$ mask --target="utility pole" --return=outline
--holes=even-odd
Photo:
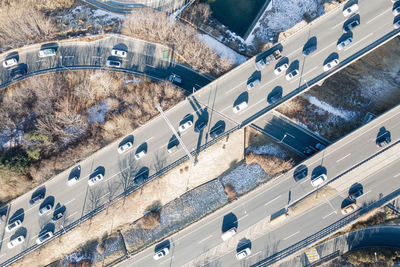
[[[171,130],[178,140],[180,144],[181,145],[188,156],[193,163],[193,165],[196,165],[197,161],[193,158],[190,152],[187,148],[183,142],[183,141],[178,134],[170,122],[166,115],[163,111],[159,103],[158,105],[157,103],[156,107],[164,119]]]

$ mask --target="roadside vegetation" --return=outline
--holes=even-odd
[[[0,133],[0,203],[7,202],[43,182],[118,138],[131,132],[136,128],[158,114],[155,105],[160,103],[164,110],[168,109],[183,99],[184,93],[168,82],[157,82],[120,73],[100,71],[76,71],[70,72],[53,73],[29,78],[11,86],[2,91],[0,101]]]

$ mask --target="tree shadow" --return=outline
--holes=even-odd
[[[166,158],[164,154],[160,154],[162,153],[159,151],[157,151],[154,155],[154,160],[152,166],[152,168],[154,171],[156,173],[163,169],[165,167],[166,163]]]

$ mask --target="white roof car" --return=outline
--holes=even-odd
[[[127,54],[126,51],[121,50],[117,49],[112,49],[111,55],[112,54],[114,56],[120,57],[124,57],[122,58],[126,57]]]
[[[9,249],[13,248],[18,245],[24,242],[25,238],[25,237],[21,235],[22,236],[19,236],[14,239],[10,240],[7,245]]]
[[[166,247],[162,249],[156,252],[155,252],[153,256],[154,260],[158,260],[164,257],[169,254],[169,249]]]
[[[135,159],[138,160],[145,156],[146,155],[146,151],[144,150],[141,151],[135,154]]]
[[[313,187],[317,187],[318,186],[327,180],[327,178],[326,174],[322,174],[316,177],[312,178],[311,179],[311,183]]]
[[[92,186],[99,181],[100,181],[104,178],[103,174],[99,173],[101,174],[98,174],[95,176],[89,179],[88,182],[89,186]]]
[[[394,27],[395,29],[399,29],[400,27],[400,19],[398,20],[394,23]]]
[[[178,127],[179,132],[183,132],[187,130],[189,128],[193,126],[193,125],[192,121],[188,121],[183,124]]]
[[[233,110],[234,113],[237,113],[244,109],[248,107],[248,105],[246,101],[244,101],[234,107]]]
[[[341,50],[350,44],[351,44],[353,40],[352,37],[348,37],[347,39],[341,42],[337,45],[337,49],[340,50]]]
[[[333,68],[339,64],[339,60],[337,59],[333,59],[333,60],[327,63],[323,66],[323,70],[325,71],[328,71]]]
[[[48,204],[46,205],[40,209],[39,210],[39,216],[41,216],[47,213],[51,210],[53,206],[50,204]]]
[[[393,15],[396,16],[400,14],[400,6],[398,7],[393,10]]]
[[[56,54],[56,50],[53,48],[46,48],[48,49],[43,49],[39,51],[39,57],[43,57],[54,56]]]
[[[354,4],[350,6],[344,10],[343,9],[343,14],[346,18],[347,17],[352,14],[358,11],[359,8],[357,3],[354,3]]]
[[[223,241],[225,241],[229,239],[236,234],[237,229],[235,228],[237,227],[233,227],[227,231],[223,233],[222,233],[221,237]]]
[[[121,67],[121,63],[120,61],[112,60],[107,60],[106,65],[109,67]]]
[[[52,236],[53,238],[53,233],[50,231],[47,232],[37,238],[36,241],[37,244],[41,244],[46,241],[50,239]]]
[[[237,260],[240,260],[250,255],[251,253],[251,252],[250,248],[246,248],[242,250],[237,253],[236,256]]]
[[[286,71],[288,68],[289,67],[287,63],[283,64],[278,67],[274,70],[275,75],[279,75]]]
[[[8,232],[10,232],[15,229],[19,228],[22,224],[21,220],[16,220],[12,223],[7,225],[6,230]]]
[[[77,176],[75,176],[73,177],[67,181],[67,185],[70,186],[74,185],[79,179],[79,177]]]
[[[124,144],[118,147],[118,153],[121,154],[125,152],[133,147],[133,143],[129,141],[130,142],[127,142]]]
[[[259,80],[258,78],[253,80],[247,84],[247,89],[250,90],[254,88],[255,87],[260,84],[260,78]]]
[[[288,81],[293,79],[293,78],[299,74],[299,71],[296,69],[293,70],[287,74],[286,75],[285,77]]]
[[[18,61],[16,58],[10,58],[3,61],[3,67],[6,68],[13,67],[11,66],[17,65]]]

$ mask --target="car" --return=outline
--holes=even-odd
[[[257,79],[254,79],[247,84],[247,90],[251,90],[252,89],[258,85],[260,84],[260,79],[256,78]]]
[[[386,132],[378,137],[376,141],[377,147],[382,148],[380,147],[384,147],[391,142],[391,140],[390,135],[388,131],[386,131]]]
[[[138,152],[135,154],[135,159],[138,160],[145,156],[147,152],[145,151],[147,150],[142,150]]]
[[[294,179],[296,182],[302,179],[307,176],[308,172],[308,171],[307,167],[305,167],[298,170],[295,170],[293,175]]]
[[[40,236],[36,239],[36,243],[40,245],[41,244],[53,237],[53,232],[49,231],[45,233]]]
[[[41,216],[47,213],[51,210],[53,206],[50,204],[48,204],[46,205],[40,209],[39,210],[39,216]]]
[[[71,186],[77,183],[79,179],[81,167],[80,166],[76,166],[76,167],[72,169],[71,174],[71,175],[75,175],[73,177],[69,177],[68,182],[67,180],[67,185],[70,186]]]
[[[260,71],[264,69],[266,65],[264,61],[264,59],[260,59],[259,61],[256,61],[255,66],[256,64],[256,68],[259,72]]]
[[[107,60],[106,65],[109,67],[121,67],[121,62],[116,60]]]
[[[3,61],[3,66],[4,68],[8,68],[14,66],[18,64],[18,60],[15,58],[10,58]]]
[[[353,42],[353,38],[352,37],[348,37],[348,38],[344,40],[337,45],[337,49],[340,50],[341,50],[349,45]]]
[[[267,102],[270,104],[272,104],[279,100],[282,96],[282,91],[274,90],[268,95],[267,100]]]
[[[285,63],[281,65],[276,68],[275,69],[274,71],[275,75],[279,75],[286,71],[288,68],[290,66],[286,63]]]
[[[56,50],[53,48],[47,48],[45,49],[41,49],[39,52],[39,57],[45,57],[52,56],[56,55]]]
[[[233,227],[231,228],[225,232],[222,233],[221,237],[223,241],[225,241],[231,238],[236,234],[237,230],[237,228],[235,227]]]
[[[203,121],[199,123],[198,124],[196,127],[195,125],[194,132],[198,133],[202,130],[207,126],[207,121]]]
[[[180,76],[175,74],[171,74],[169,77],[169,81],[174,83],[177,84],[182,84],[182,82],[183,82],[181,77]]]
[[[187,121],[179,126],[178,129],[180,133],[181,131],[181,133],[187,130],[188,129],[193,126],[193,122],[190,120],[188,121]]]
[[[358,205],[357,207],[356,203],[350,203],[350,204],[346,206],[341,209],[342,214],[345,215],[349,214],[357,210],[358,209]]]
[[[287,74],[286,75],[285,77],[288,81],[293,79],[293,78],[299,74],[299,71],[296,69],[293,70]]]
[[[353,14],[358,11],[359,8],[357,3],[354,3],[354,4],[350,6],[343,10],[343,15],[346,17],[351,16],[349,15]]]
[[[6,232],[11,232],[11,231],[19,228],[22,224],[21,220],[17,219],[19,220],[16,220],[13,222],[7,225],[6,230]]]
[[[61,212],[57,212],[59,213],[54,214],[51,220],[54,222],[55,222],[61,218],[63,217],[63,213]]]
[[[112,49],[111,54],[114,56],[125,58],[127,56],[127,52],[122,50],[116,49]]]
[[[26,69],[24,68],[17,68],[19,67],[15,68],[11,70],[11,74],[10,75],[12,80],[15,80],[25,75],[26,75]]]
[[[316,149],[321,150],[325,149],[326,147],[326,146],[320,143],[317,143],[315,146]]]
[[[237,260],[240,260],[250,255],[251,253],[251,252],[250,248],[246,248],[242,250],[237,253],[236,256]]]
[[[73,177],[69,179],[68,178],[67,185],[70,186],[71,186],[77,183],[79,179],[79,177],[77,176],[75,176]]]
[[[23,235],[21,235],[9,241],[7,245],[9,249],[11,249],[17,246],[18,245],[22,244],[24,242],[25,238]]]
[[[96,183],[100,181],[104,178],[104,175],[100,173],[98,174],[97,175],[93,177],[88,180],[88,184],[89,186],[93,186]]]
[[[326,181],[327,179],[327,175],[325,174],[321,174],[321,175],[314,177],[311,178],[311,183],[313,187],[316,187],[320,185]]]
[[[166,247],[165,247],[160,250],[156,252],[155,252],[153,256],[154,260],[158,260],[164,257],[169,254],[169,249]]]
[[[233,107],[233,112],[236,113],[237,113],[248,107],[248,105],[246,101],[244,101],[242,102],[237,105]]]
[[[392,10],[394,16],[396,16],[400,14],[400,6],[394,9],[393,8],[393,12]]]
[[[393,24],[395,29],[399,29],[400,27],[400,19],[398,20]]]
[[[309,46],[303,50],[303,55],[306,56],[307,56],[313,52],[317,49],[317,46],[314,44]]]
[[[328,62],[323,66],[323,70],[325,71],[329,71],[331,69],[335,67],[339,64],[339,60],[338,59],[334,59]]]
[[[303,153],[308,156],[313,154],[314,152],[315,151],[311,148],[307,146],[304,150]]]
[[[40,202],[44,199],[44,195],[42,194],[38,194],[29,201],[30,204],[33,205]]]
[[[213,139],[217,138],[220,135],[224,132],[224,127],[220,126],[219,126],[215,128],[210,131],[210,138]]]
[[[121,154],[127,151],[133,147],[133,143],[129,141],[124,144],[118,147],[118,153]]]
[[[360,188],[356,188],[355,190],[349,192],[349,199],[354,200],[355,200],[362,195],[363,195],[363,191],[362,187],[358,187]]]
[[[170,154],[178,150],[178,144],[180,143],[176,143],[172,145],[167,148],[168,153]]]
[[[347,24],[343,27],[343,32],[346,33],[354,29],[354,28],[360,24],[360,21],[358,20],[353,20],[353,21]]]

